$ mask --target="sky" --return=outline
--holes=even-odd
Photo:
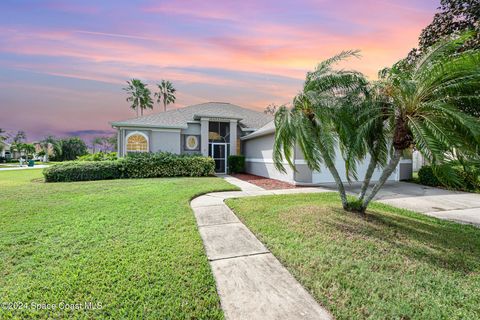
[[[262,111],[270,103],[281,104],[288,103],[300,90],[307,71],[313,70],[319,62],[343,50],[359,49],[362,56],[341,66],[363,72],[371,79],[375,79],[378,70],[391,65],[408,54],[417,44],[421,30],[430,23],[440,0],[321,0],[263,1],[257,0],[225,1],[207,0],[159,1],[116,0],[112,1],[0,0],[0,128],[10,131],[25,130],[30,141],[49,135],[64,136],[79,135],[87,140],[114,132],[108,122],[133,118],[135,114],[126,101],[126,93],[122,89],[130,78],[138,78],[146,82],[153,92],[162,79],[170,80],[177,89],[177,102],[168,108],[178,108],[188,105],[210,101],[223,101]],[[146,113],[160,112],[162,107],[156,103],[153,110]]]

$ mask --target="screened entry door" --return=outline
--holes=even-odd
[[[221,173],[225,174],[226,173],[227,165],[227,154],[228,152],[227,147],[227,143],[212,143],[211,145],[210,156],[214,159],[215,163],[215,172],[217,173]]]

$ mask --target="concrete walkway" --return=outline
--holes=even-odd
[[[215,279],[223,310],[227,319],[236,320],[244,319],[249,320],[259,319],[263,320],[332,319],[331,315],[313,299],[310,295],[224,203],[224,199],[238,197],[298,193],[324,192],[329,190],[318,188],[310,188],[279,190],[266,190],[244,181],[228,176],[224,176],[227,181],[242,188],[242,191],[212,193],[195,198],[191,202],[198,226]]]
[[[449,220],[465,224],[471,224],[480,227],[480,194],[448,190],[420,185],[419,184],[404,182],[389,182],[384,185],[375,198],[376,201],[388,204],[397,207],[411,210],[442,219]],[[358,194],[361,184],[355,183],[351,185],[346,185],[346,191],[353,193]],[[324,186],[328,188],[332,188],[332,186]]]
[[[17,166],[12,166],[8,168],[0,168],[0,171],[4,171],[19,170],[39,169],[48,167],[50,165],[35,165],[34,167],[22,166],[23,167]]]

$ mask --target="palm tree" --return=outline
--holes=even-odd
[[[130,95],[126,99],[126,101],[131,103],[131,108],[136,111],[136,116],[139,117],[139,109],[143,117],[143,110],[148,108],[153,109],[153,101],[151,97],[151,92],[144,83],[140,80],[136,79],[131,79],[133,80],[127,81],[128,86],[123,89]]]
[[[56,138],[53,136],[48,136],[39,142],[42,149],[45,153],[45,162],[49,162],[50,154],[49,155],[50,150],[52,152],[54,157],[58,159],[61,155],[62,151],[61,145],[61,141]]]
[[[175,103],[176,98],[175,95],[176,90],[171,82],[167,80],[162,80],[160,84],[157,84],[158,88],[159,88],[159,92],[155,93],[155,97],[157,97],[157,103],[160,103],[159,104],[163,102],[164,108],[164,113],[167,109],[167,105],[171,103]]]
[[[103,141],[103,137],[94,137],[92,140],[91,144],[92,144],[93,149],[93,153],[97,152],[96,151],[96,146],[101,146]]]
[[[474,159],[478,158],[478,149],[480,145],[480,124],[479,120],[461,111],[459,106],[467,101],[471,103],[480,103],[478,89],[480,85],[480,50],[475,50],[458,53],[454,53],[469,36],[464,36],[457,39],[441,42],[430,49],[415,64],[410,73],[396,66],[388,71],[382,85],[386,103],[381,110],[376,106],[372,108],[371,121],[376,121],[383,118],[386,127],[390,130],[391,149],[389,162],[384,168],[382,174],[370,193],[362,202],[362,211],[366,209],[371,201],[398,165],[404,150],[414,145],[419,152],[435,166],[444,163],[453,158]],[[442,177],[455,183],[457,179],[456,175],[451,171]],[[365,125],[369,124],[368,120]]]
[[[273,159],[277,169],[285,171],[282,161],[286,160],[290,166],[294,169],[293,151],[296,144],[301,148],[308,166],[313,170],[321,170],[322,165],[325,165],[332,175],[337,186],[344,209],[349,210],[350,206],[341,177],[335,165],[336,149],[341,148],[344,159],[355,159],[366,153],[362,144],[358,144],[358,150],[351,154],[353,124],[348,124],[346,120],[352,118],[350,112],[355,108],[359,108],[358,104],[362,102],[362,96],[366,95],[367,80],[360,73],[353,71],[336,71],[331,67],[336,63],[345,59],[358,56],[358,51],[345,51],[319,64],[315,71],[307,74],[307,78],[302,92],[294,98],[292,108],[288,109],[284,106],[279,108],[275,116],[275,135]],[[349,172],[355,173],[356,161],[345,161]]]
[[[284,159],[294,168],[293,157],[294,146],[298,145],[302,151],[308,166],[313,170],[320,170],[324,164],[335,179],[344,210],[364,212],[371,201],[397,166],[404,151],[413,145],[433,164],[441,164],[455,156],[467,159],[478,159],[478,149],[480,145],[480,121],[464,113],[458,107],[459,102],[478,102],[480,98],[477,92],[480,81],[480,54],[479,50],[452,54],[464,39],[438,44],[422,57],[410,72],[393,67],[384,78],[370,85],[361,74],[353,71],[337,71],[332,69],[332,64],[357,54],[353,51],[344,52],[321,63],[314,72],[308,74],[303,90],[293,101],[292,109],[281,106],[275,117],[274,163],[278,169],[284,171],[283,163]],[[348,179],[357,179],[356,166],[370,154],[370,160],[357,201],[348,201],[342,180],[335,165],[336,148],[344,159]],[[382,168],[381,176],[367,195],[374,168]],[[455,175],[448,172],[446,179],[455,180]]]
[[[5,130],[1,128],[0,129],[0,142],[2,142],[7,138],[3,135],[5,132]],[[3,151],[4,147],[4,145],[2,144],[0,144],[0,152]]]

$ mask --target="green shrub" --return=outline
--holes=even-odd
[[[79,181],[100,180],[115,179],[124,177],[122,170],[123,168],[120,161],[74,161],[57,164],[45,168],[43,172],[46,182],[64,182]]]
[[[453,162],[437,166],[435,170],[432,166],[424,166],[418,171],[419,182],[424,185],[436,187],[439,186],[445,187],[451,189],[463,191],[474,191],[480,189],[479,172],[473,167],[466,168],[470,171],[465,171],[462,166],[457,165]]]
[[[196,155],[179,155],[162,152],[160,153],[143,153],[131,154],[124,158],[124,168],[126,176],[130,178],[164,177],[187,176],[195,177],[200,176],[206,176],[213,175],[215,166],[213,159]]]
[[[84,155],[77,158],[78,161],[108,161],[117,160],[117,153],[115,152],[106,153],[104,152],[99,152],[97,153]]]
[[[433,168],[430,166],[422,166],[418,172],[418,174],[419,182],[424,185],[429,186],[436,187],[442,184],[439,181],[434,172]]]
[[[117,160],[93,161],[76,161],[54,165],[48,168],[44,169],[43,173],[47,182],[55,182],[78,181],[130,178],[178,177],[179,176],[196,177],[213,175],[215,166],[214,160],[203,156],[177,155],[169,153],[139,153],[137,154],[131,154],[126,157]]]
[[[228,169],[229,173],[241,173],[245,171],[245,156],[241,155],[232,155],[228,157]]]

